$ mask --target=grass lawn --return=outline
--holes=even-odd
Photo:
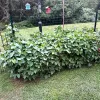
[[[7,73],[0,73],[0,100],[100,100],[100,64],[97,64],[91,67],[84,67],[79,69],[75,69],[67,70],[60,72],[51,77],[51,78],[44,80],[43,79],[39,80],[39,79],[32,82],[24,82],[20,80],[14,80],[9,78],[9,74]],[[34,32],[38,31],[38,28],[36,27],[34,28],[22,29],[17,33],[16,33],[17,35],[21,34],[25,39],[29,38],[29,34],[33,34]],[[85,27],[93,27],[94,25],[94,23],[82,23],[80,24],[73,24],[65,25],[65,28],[71,28],[76,27],[80,28]],[[43,33],[52,32],[56,26],[47,26],[43,27]],[[100,26],[100,21],[97,26],[99,30]],[[1,43],[0,41],[0,45],[1,47]]]
[[[29,82],[25,83],[18,80],[14,80],[10,79],[8,74],[6,73],[1,73],[0,76],[0,100],[100,100],[100,65],[94,65],[93,67],[87,68],[84,67],[84,68],[69,70],[63,71],[58,73],[50,78],[46,80],[38,80],[31,82]]]
[[[29,34],[33,34],[34,32],[38,32],[39,31],[38,27],[32,27],[34,28],[22,29],[20,30],[17,35],[21,34],[22,36],[28,39],[30,37]],[[80,29],[84,27],[93,28],[94,27],[94,23],[79,23],[77,24],[67,24],[65,25],[65,29],[74,28],[79,28]],[[55,26],[43,26],[43,31],[44,35],[46,33],[52,33],[53,31],[58,25],[53,25]],[[100,22],[97,23],[97,27],[100,31]]]
[[[34,33],[39,31],[39,28],[38,27],[35,27],[31,28],[25,28],[27,29],[23,28],[25,29],[20,29],[19,32],[16,32],[16,36],[20,36],[20,35],[26,39],[29,39],[30,38],[30,34],[34,34]],[[65,29],[78,28],[80,29],[84,27],[93,28],[94,27],[94,23],[92,22],[88,23],[81,23],[71,24],[67,24],[65,25]],[[51,26],[43,26],[43,31],[44,35],[46,33],[52,33],[54,30],[58,25],[55,25]],[[100,22],[97,23],[97,27],[100,31]],[[0,49],[2,49],[1,45],[2,46],[1,40],[1,36],[0,38]]]

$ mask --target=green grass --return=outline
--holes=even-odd
[[[39,31],[38,27],[34,27],[32,28],[25,28],[27,29],[23,28],[25,29],[20,29],[19,32],[16,32],[16,36],[20,36],[20,35],[26,39],[29,39],[30,38],[30,34],[34,34],[34,33]],[[88,23],[81,23],[71,24],[67,24],[65,25],[65,29],[78,28],[80,29],[84,27],[93,28],[94,27],[94,23],[92,22]],[[50,26],[43,26],[43,31],[44,35],[46,33],[52,33],[54,30],[58,25],[54,25]],[[100,31],[100,22],[98,22],[97,27]],[[2,49],[2,44],[0,39],[0,49]],[[1,40],[1,36],[0,38]]]
[[[0,100],[100,100],[100,65],[95,65],[92,67],[86,68],[86,67],[78,69],[75,69],[63,71],[58,73],[50,78],[46,80],[38,80],[31,82],[27,82],[25,83],[18,80],[16,81],[15,79],[15,81],[9,78],[8,74],[4,73],[0,74]]]
[[[38,32],[39,31],[38,27],[32,27],[34,28],[23,29],[19,30],[19,33],[18,31],[17,35],[21,34],[23,38],[24,37],[28,39],[30,36],[30,34],[34,34],[34,32]],[[79,28],[80,29],[84,27],[93,28],[94,27],[94,23],[78,23],[74,24],[67,24],[65,25],[65,29],[68,29],[71,28],[69,29],[74,28]],[[51,26],[43,26],[43,31],[44,35],[46,33],[52,33],[54,30],[58,25],[55,25]],[[100,22],[98,22],[97,27],[100,31]]]
[[[46,80],[41,79],[40,81],[38,78],[38,80],[31,82],[25,82],[18,80],[14,80],[9,78],[9,74],[7,73],[0,73],[0,100],[100,100],[100,70],[99,66],[100,66],[99,64],[91,67],[86,68],[86,67],[78,69],[75,69],[63,71],[56,74],[50,78]],[[18,33],[15,34],[19,35],[20,34],[26,39],[30,37],[29,34],[33,34],[34,32],[38,31],[38,27],[34,27],[36,28],[21,29]],[[94,23],[81,23],[77,24],[73,24],[65,25],[65,29],[67,28],[71,28],[76,27],[81,29],[83,27],[93,27],[94,25]],[[43,32],[45,33],[49,32],[49,33],[53,32],[54,28],[58,27],[56,25],[54,26],[47,26],[43,27]],[[98,29],[100,29],[100,21],[97,26]],[[0,45],[1,47],[1,43],[0,41]]]

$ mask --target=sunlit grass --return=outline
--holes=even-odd
[[[92,28],[94,28],[94,23],[92,22],[90,23],[83,23],[69,24],[65,24],[65,29],[68,29],[77,28],[81,29],[85,27]],[[33,34],[39,31],[39,28],[38,27],[34,27],[32,28],[20,29],[18,33],[16,33],[17,35],[21,34],[23,36],[21,37],[29,38],[31,33],[32,34]],[[51,26],[43,26],[43,33],[46,34],[44,33],[49,33],[49,34],[55,31],[53,30],[59,25],[53,25]],[[100,29],[100,22],[97,23],[97,28]],[[61,24],[61,26],[62,26],[62,25]]]

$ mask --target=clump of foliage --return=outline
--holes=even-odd
[[[95,21],[95,11],[93,9],[87,8],[83,8],[82,12],[82,16],[79,17],[78,21],[81,22],[91,22]]]
[[[26,21],[22,21],[15,24],[16,27],[19,28],[19,29],[29,27],[27,28],[33,27],[32,22],[31,24],[30,20],[24,20]]]
[[[10,76],[14,78],[22,78],[26,80],[30,80],[35,79],[38,77],[45,77],[45,78],[49,77],[55,73],[65,68],[78,68],[83,66],[84,65],[90,65],[99,59],[98,45],[99,41],[98,40],[98,36],[94,33],[92,29],[88,29],[84,28],[83,30],[62,30],[61,26],[60,28],[59,26],[55,31],[55,33],[49,34],[45,34],[45,35],[41,37],[38,33],[33,35],[31,39],[27,41],[22,39],[17,39],[14,41],[9,43],[9,47],[8,48],[2,56],[3,57],[2,62],[4,68],[6,65],[10,73]]]
[[[4,26],[6,25],[0,22],[0,31],[4,30],[6,27]]]

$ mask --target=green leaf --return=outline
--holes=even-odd
[[[15,75],[18,77],[16,78],[20,78],[20,74]]]
[[[12,58],[14,56],[14,52],[10,53],[9,57]]]

